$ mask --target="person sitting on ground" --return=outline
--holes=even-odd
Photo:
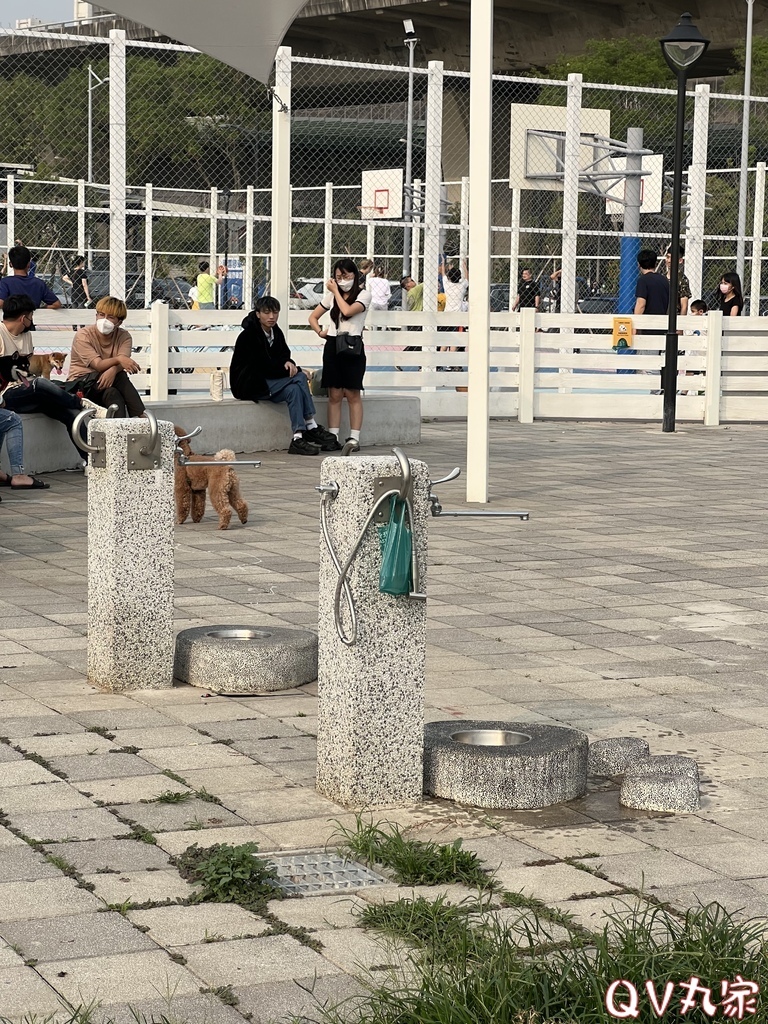
[[[0,281],[0,308],[12,296],[25,295],[33,302],[33,309],[42,308],[61,309],[61,302],[44,282],[29,272],[32,261],[32,255],[29,249],[21,245],[16,245],[8,252],[8,258],[13,271],[11,276],[3,277]]]
[[[215,277],[209,273],[210,265],[207,261],[199,262],[199,273],[196,279],[198,309],[216,309],[215,290],[218,285],[223,283],[227,275],[226,267],[220,266]]]
[[[21,418],[15,413],[0,407],[0,447],[5,440],[10,469],[10,475],[3,472],[0,481],[0,487],[9,487],[13,489],[48,489],[49,485],[43,481],[25,473],[23,466],[23,428]]]
[[[262,296],[256,301],[255,308],[242,322],[242,331],[236,341],[230,367],[230,385],[233,396],[239,400],[257,402],[261,400],[288,404],[293,434],[288,453],[309,456],[318,455],[320,451],[334,451],[342,449],[337,438],[318,424],[315,418],[315,408],[310,392],[307,377],[293,359],[283,333],[277,323],[280,310],[280,302],[272,296]]]
[[[55,383],[43,377],[26,377],[29,371],[29,358],[34,352],[34,337],[32,333],[34,308],[32,299],[25,295],[11,295],[5,302],[3,308],[3,320],[0,326],[0,392],[7,410],[20,414],[40,412],[64,424],[70,437],[71,426],[82,407],[80,399],[68,393]],[[79,455],[83,454],[82,450],[76,445]]]
[[[139,372],[140,367],[132,358],[132,337],[121,326],[127,315],[127,307],[122,300],[112,297],[103,297],[96,303],[94,324],[80,328],[73,339],[68,379],[79,385],[76,389],[92,402],[105,407],[116,405],[118,410],[116,415],[121,418],[142,416],[145,410],[144,403],[127,375]]]

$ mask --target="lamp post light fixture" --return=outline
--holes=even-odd
[[[672,71],[676,74],[678,82],[674,157],[671,238],[670,255],[668,324],[666,338],[665,363],[662,374],[663,404],[663,432],[675,432],[678,353],[678,339],[677,328],[682,192],[683,160],[683,148],[685,124],[686,84],[689,74],[701,59],[709,46],[709,42],[693,23],[690,13],[684,13],[673,30],[660,41],[664,58]]]
[[[403,19],[403,26],[405,35],[404,42],[409,51],[408,76],[408,87],[405,170],[404,177],[404,218],[405,224],[403,250],[403,276],[410,276],[412,271],[411,262],[413,199],[412,182],[414,79],[414,66],[415,48],[419,40],[415,32],[413,19]],[[406,292],[403,288],[403,308],[406,308]]]

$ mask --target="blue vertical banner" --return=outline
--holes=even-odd
[[[619,284],[617,314],[630,314],[634,311],[636,282],[639,272],[637,260],[641,245],[641,239],[636,237],[621,237],[620,242],[620,261]]]

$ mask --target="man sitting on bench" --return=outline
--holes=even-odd
[[[230,385],[233,396],[237,399],[247,401],[267,400],[288,405],[293,436],[288,450],[290,454],[313,456],[322,451],[336,451],[342,448],[335,435],[318,425],[315,419],[315,409],[306,376],[293,360],[283,333],[277,324],[280,307],[278,300],[270,296],[263,296],[257,300],[254,310],[241,322],[243,329],[236,342],[230,368]]]

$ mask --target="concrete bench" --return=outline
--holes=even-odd
[[[204,432],[193,440],[193,450],[200,454],[212,454],[225,447],[240,453],[286,450],[291,438],[290,422],[285,404],[241,402],[231,398],[219,402],[170,398],[167,402],[147,402],[159,420],[168,420],[190,431],[200,424]],[[420,399],[416,397],[374,396],[364,398],[365,415],[362,440],[364,446],[414,445],[421,441]],[[62,425],[40,414],[23,414],[25,467],[31,473],[53,472],[79,465],[77,454]],[[314,398],[318,421],[327,425],[327,398]],[[345,402],[341,434],[342,441],[349,435]],[[8,472],[7,455],[3,444],[0,466]]]

